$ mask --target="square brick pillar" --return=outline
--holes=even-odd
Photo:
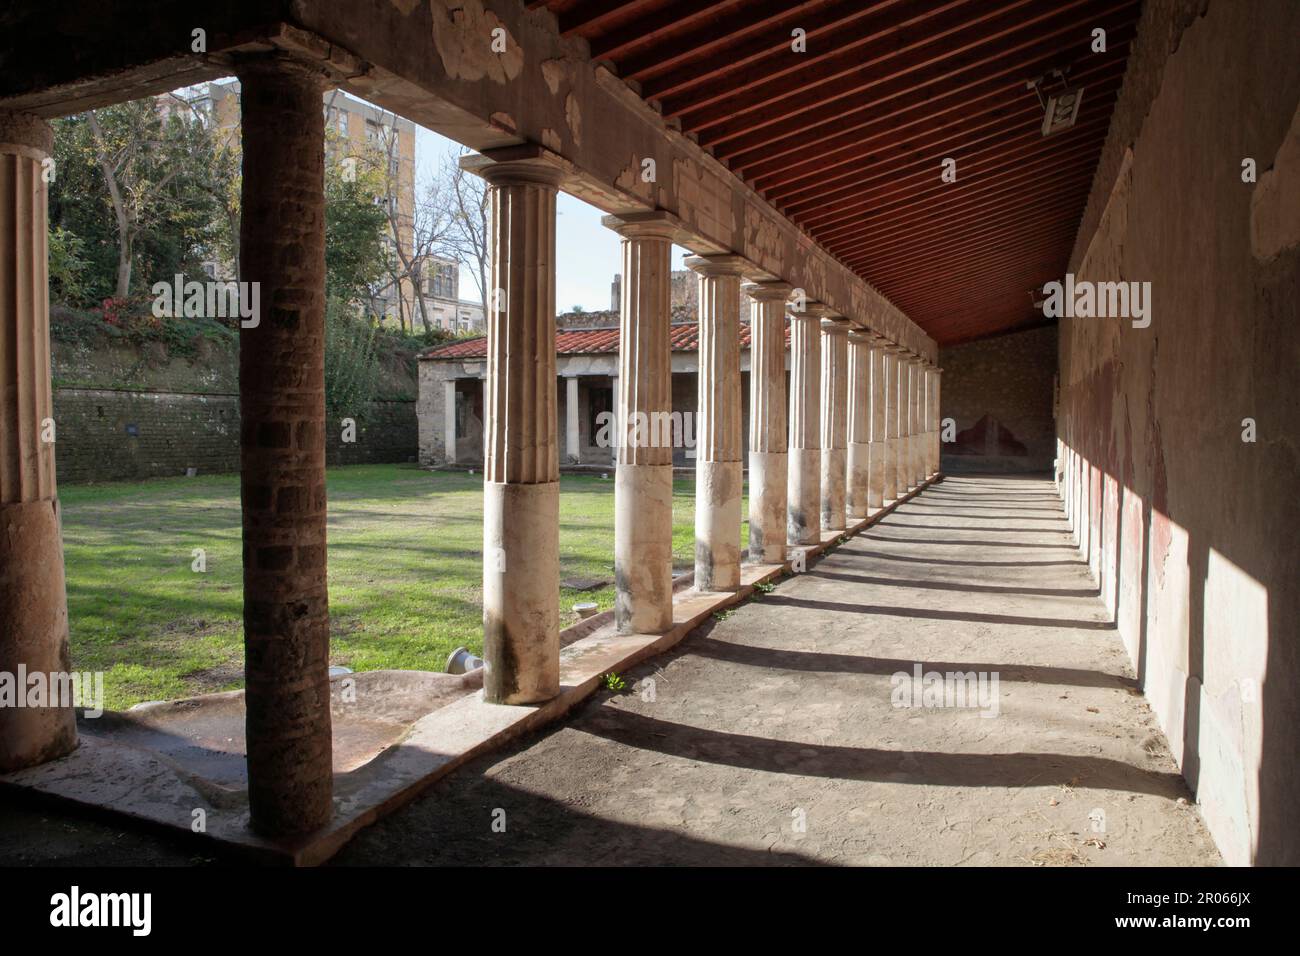
[[[59,505],[56,488],[49,335],[46,161],[52,152],[52,131],[46,122],[32,115],[0,110],[0,669],[17,682],[21,673],[42,675],[49,686],[66,691],[70,667],[67,607]],[[0,772],[12,771],[60,757],[75,748],[77,740],[73,703],[63,693],[46,699],[44,706],[0,707]],[[26,680],[16,685],[26,695]]]
[[[260,315],[240,331],[241,480],[248,773],[252,828],[271,837],[311,831],[327,823],[332,815],[332,740],[328,670],[329,638],[326,537],[324,349],[325,257],[323,77],[308,66],[274,54],[237,65],[241,89],[243,154],[240,280],[260,284]]]

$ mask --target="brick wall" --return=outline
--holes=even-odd
[[[942,375],[941,416],[955,420],[956,440],[942,444],[942,470],[951,473],[979,471],[1020,472],[1050,471],[1057,450],[1052,402],[1057,356],[1057,328],[1052,326],[990,338],[942,349],[939,356]]]
[[[239,471],[239,407],[237,394],[194,394],[174,392],[149,392],[69,387],[54,390],[57,477],[60,484],[68,484],[184,475],[189,467],[203,474]],[[343,443],[343,423],[332,416],[327,428],[327,460],[330,465],[414,461],[417,427],[414,401],[384,401],[372,403],[356,416],[356,442]]]

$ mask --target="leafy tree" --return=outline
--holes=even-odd
[[[368,298],[369,290],[385,275],[387,254],[385,244],[388,216],[376,199],[386,194],[381,175],[376,168],[346,155],[337,133],[332,132],[327,135],[325,174],[326,213],[326,295],[346,305],[353,305]]]
[[[51,224],[80,238],[86,264],[83,296],[88,299],[125,298],[164,276],[198,273],[203,256],[212,246],[217,211],[211,187],[215,138],[211,126],[192,110],[160,107],[160,100],[148,98],[95,110],[56,121],[55,176],[51,186]]]

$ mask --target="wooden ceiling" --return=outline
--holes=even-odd
[[[1030,292],[1064,273],[1101,150],[1140,11],[1140,0],[819,0],[804,2],[751,0],[546,0],[564,34],[584,37],[594,59],[607,61],[650,102],[863,278],[873,284],[943,346],[1041,323]],[[1061,69],[1084,92],[1074,126],[1043,137],[1043,105],[1026,82]],[[941,181],[942,160],[956,160],[956,182]],[[1095,29],[1105,30],[1106,52],[1093,52]],[[794,30],[804,30],[806,52],[793,51]]]

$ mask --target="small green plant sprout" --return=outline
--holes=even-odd
[[[769,582],[759,582],[754,585],[755,591],[760,594],[768,594],[775,590],[776,586],[775,583]]]
[[[731,609],[719,610],[713,614],[713,618],[719,622],[727,620],[735,612]]]
[[[610,672],[602,677],[606,688],[611,691],[620,692],[627,688],[627,683],[623,677],[614,672]]]

